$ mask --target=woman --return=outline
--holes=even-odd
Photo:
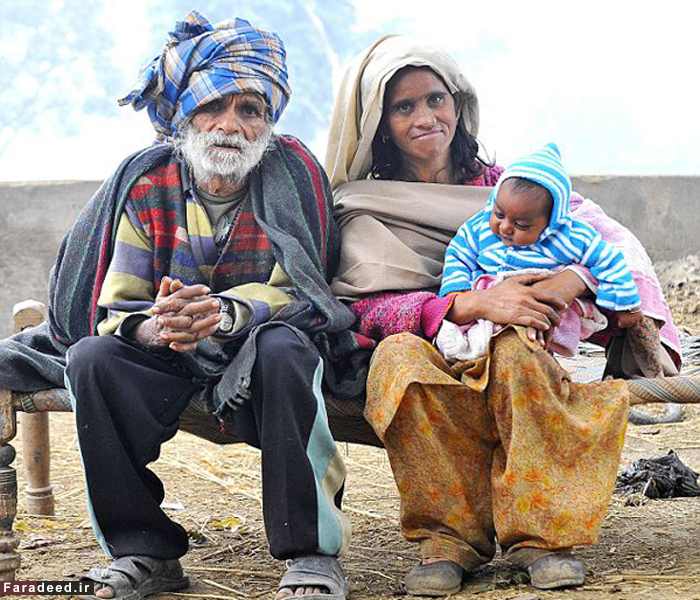
[[[439,298],[432,292],[439,284],[444,246],[465,218],[482,207],[502,170],[477,157],[478,104],[475,91],[448,55],[438,49],[398,35],[379,40],[358,57],[345,76],[333,113],[326,164],[335,191],[336,213],[343,235],[343,254],[333,292],[353,303],[360,335],[382,341],[374,352],[367,387],[366,417],[387,449],[401,498],[401,528],[406,539],[420,543],[422,560],[405,578],[409,594],[440,596],[459,591],[465,574],[494,557],[496,539],[511,562],[528,569],[533,585],[544,589],[583,584],[586,567],[569,553],[573,546],[595,543],[612,491],[627,423],[627,394],[624,381],[577,385],[549,354],[528,340],[522,327],[507,327],[494,339],[487,357],[449,366],[429,342],[443,318],[462,324],[481,317],[504,325],[531,326],[543,331],[559,323],[558,313],[595,283],[583,268],[570,269],[550,278],[513,278],[492,289]],[[651,314],[671,327],[664,335],[668,371],[673,373],[678,341],[667,312]],[[623,229],[590,208],[611,230]],[[593,204],[578,197],[572,204],[579,207]]]

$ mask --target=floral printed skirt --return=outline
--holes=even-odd
[[[467,570],[493,558],[496,540],[509,555],[567,549],[576,545],[595,544],[613,489],[627,425],[628,394],[625,382],[611,381],[588,384],[575,383],[550,355],[527,340],[523,329],[509,327],[493,338],[490,356],[450,366],[428,341],[407,333],[387,337],[375,351],[369,376],[365,415],[386,447],[401,499],[401,528],[406,540],[420,542],[422,557],[437,557],[455,561]]]

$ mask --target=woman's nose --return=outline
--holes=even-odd
[[[432,111],[426,106],[418,106],[416,112],[416,118],[415,122],[416,126],[422,127],[426,127],[430,128],[434,126],[436,121],[435,117]]]

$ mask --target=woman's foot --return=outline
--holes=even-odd
[[[529,575],[531,580],[531,585],[539,589],[552,589],[575,586],[579,586],[584,584],[586,575],[586,568],[584,564],[570,554],[551,554],[543,556],[532,563],[527,569]]]
[[[412,568],[405,578],[405,586],[408,594],[416,596],[443,596],[459,592],[462,586],[464,571],[461,566],[454,562],[437,558],[428,558]]]

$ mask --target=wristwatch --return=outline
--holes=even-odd
[[[216,333],[223,335],[228,335],[233,331],[235,320],[235,314],[232,301],[228,299],[219,297],[218,299],[220,304],[219,312],[221,316],[221,320]]]

